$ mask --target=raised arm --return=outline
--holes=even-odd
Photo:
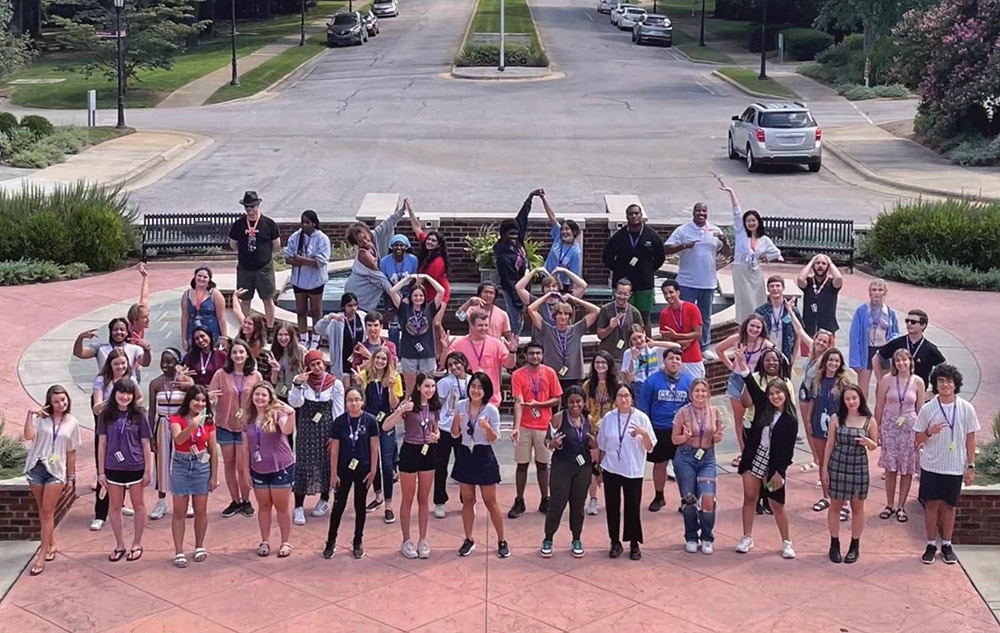
[[[537,189],[530,192],[515,218],[515,221],[521,233],[522,239],[526,236],[527,230],[528,216],[531,210],[534,197],[539,196],[544,198],[544,189]]]
[[[574,303],[584,308],[586,312],[584,319],[588,329],[593,326],[600,311],[600,307],[596,306],[596,305],[570,294],[571,295],[567,295],[567,299],[570,303]]]
[[[569,269],[562,267],[558,267],[553,271],[553,274],[560,272],[566,275],[570,280],[572,288],[571,292],[575,296],[579,298],[583,297],[588,287],[588,283],[581,277]]]
[[[425,280],[436,290],[435,302],[439,308],[442,304],[444,299],[445,289],[438,281],[431,276],[426,274],[421,273],[414,276],[418,278],[418,279]]]
[[[556,226],[560,225],[553,210],[549,204],[543,190],[539,196],[542,201],[543,207],[551,225]]]
[[[834,288],[841,288],[843,284],[843,277],[841,272],[829,256],[823,255],[829,266],[829,273],[832,279],[831,282]]]
[[[378,224],[372,233],[378,252],[384,255],[388,250],[388,241],[396,226],[401,219],[404,213],[404,206],[400,205],[394,213]]]
[[[786,311],[789,315],[797,338],[811,350],[815,341],[806,333],[799,317],[791,300],[787,299],[785,301]]]
[[[727,352],[735,346],[739,339],[739,334],[733,334],[717,345],[716,352],[719,358],[730,371],[737,371],[735,366],[733,360],[729,358]]]
[[[84,346],[84,341],[96,337],[96,330],[92,329],[80,333],[75,341],[73,349],[73,355],[78,358],[83,359],[88,359],[96,357],[96,351],[94,347],[88,345]]]
[[[420,223],[419,218],[417,217],[413,208],[411,199],[407,197],[403,201],[403,209],[407,212],[412,230],[416,238],[419,239],[420,234],[423,232]]]
[[[805,288],[808,282],[808,278],[813,269],[814,264],[821,255],[816,255],[807,263],[803,267],[799,272],[796,278],[796,283],[801,289]]]
[[[558,296],[558,293],[551,293],[547,294],[543,294],[536,299],[531,303],[527,305],[527,313],[533,324],[537,328],[541,328],[543,321],[538,311],[542,305],[550,295],[554,295]]]
[[[242,297],[247,293],[246,289],[238,288],[235,292],[231,303],[233,312],[239,325],[237,337],[242,333],[242,325],[246,319],[246,316],[242,307]],[[220,321],[224,320],[224,315],[220,315]]]
[[[149,309],[149,289],[148,274],[145,263],[140,263],[138,268],[141,278],[140,295],[139,304]]]

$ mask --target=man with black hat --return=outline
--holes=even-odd
[[[246,191],[240,202],[246,213],[245,217],[235,221],[230,231],[230,247],[238,253],[237,278],[237,287],[248,290],[241,300],[244,314],[250,314],[250,303],[255,294],[259,295],[264,304],[267,327],[273,331],[275,315],[275,306],[274,302],[276,290],[272,259],[274,251],[282,248],[277,224],[270,218],[262,215],[259,208],[261,200],[255,191]]]

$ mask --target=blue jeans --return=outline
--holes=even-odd
[[[524,315],[523,310],[518,310],[514,307],[516,299],[509,294],[505,290],[501,289],[501,293],[504,299],[504,305],[510,321],[511,326],[511,330],[514,336],[519,336],[522,330],[524,322]]]
[[[392,429],[388,431],[380,431],[379,441],[380,457],[380,462],[377,480],[374,487],[376,491],[383,491],[385,500],[391,500],[393,496],[393,471],[396,465],[398,452],[396,438],[396,430]]]
[[[703,323],[703,328],[700,343],[703,351],[708,347],[711,341],[711,324],[712,306],[716,289],[703,289],[680,286],[680,297],[683,301],[687,301],[697,305],[701,314]]]
[[[690,542],[705,541],[714,543],[715,510],[707,511],[700,509],[697,504],[706,496],[715,497],[716,489],[716,463],[714,449],[706,449],[700,460],[695,458],[697,449],[685,445],[678,447],[674,460],[674,468],[683,508],[682,512],[685,526],[685,541]]]

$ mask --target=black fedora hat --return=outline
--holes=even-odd
[[[245,207],[258,205],[262,200],[258,196],[257,192],[249,190],[245,192],[240,204]]]

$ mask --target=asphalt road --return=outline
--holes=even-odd
[[[145,212],[233,210],[244,189],[256,189],[264,199],[264,211],[276,218],[297,218],[302,209],[315,208],[322,218],[352,218],[366,192],[396,192],[413,197],[417,208],[444,212],[516,210],[527,191],[542,185],[559,211],[598,210],[606,193],[638,194],[652,219],[686,219],[693,202],[706,199],[724,221],[728,214],[713,172],[737,188],[744,205],[768,213],[852,218],[864,223],[897,198],[897,192],[849,183],[826,169],[815,175],[794,167],[751,175],[724,154],[729,117],[742,111],[750,98],[710,75],[711,67],[691,63],[669,49],[632,46],[628,32],[616,31],[588,0],[532,0],[532,7],[550,57],[567,76],[559,80],[525,83],[481,83],[444,78],[465,29],[474,0],[403,0],[400,18],[382,20],[382,34],[362,47],[329,50],[282,88],[279,96],[261,101],[194,109],[130,111],[130,124],[148,128],[191,130],[217,139],[213,146],[160,181],[132,194]],[[864,105],[865,113],[840,98],[810,103],[821,126],[860,125],[912,115],[913,104],[884,102]]]

